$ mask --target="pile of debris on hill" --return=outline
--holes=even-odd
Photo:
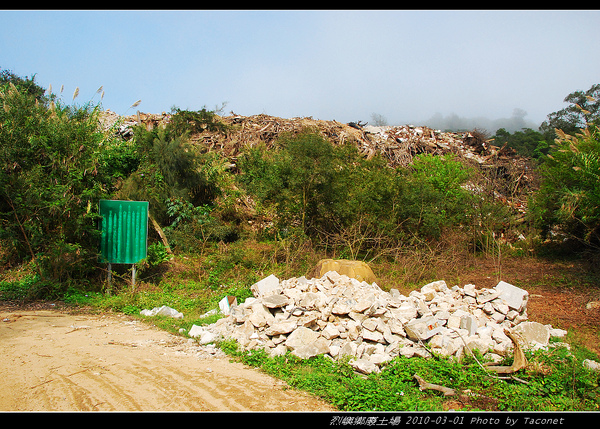
[[[501,281],[496,287],[489,289],[476,289],[474,285],[448,287],[443,280],[428,284],[406,296],[393,289],[388,292],[384,291],[375,283],[362,282],[330,270],[320,278],[293,278],[281,281],[272,275],[251,286],[254,295],[239,305],[230,299],[220,310],[228,316],[208,326],[193,326],[188,335],[198,338],[201,344],[225,338],[235,339],[245,350],[264,349],[274,356],[290,352],[302,358],[325,355],[333,359],[349,356],[349,362],[357,371],[365,373],[378,372],[384,364],[399,355],[409,357],[430,357],[432,352],[459,358],[477,348],[487,358],[497,362],[510,352],[523,350],[515,338],[519,338],[525,347],[549,347],[549,337],[563,337],[567,332],[527,320],[527,291]]]
[[[229,116],[217,117],[221,122],[228,126],[225,132],[205,131],[190,137],[192,143],[201,152],[218,151],[234,165],[238,157],[245,148],[263,144],[269,150],[282,134],[294,135],[309,129],[320,134],[335,145],[354,144],[367,158],[379,153],[391,167],[406,167],[410,165],[414,157],[420,154],[442,155],[453,154],[460,160],[476,166],[486,173],[487,180],[491,181],[497,198],[517,211],[524,214],[528,196],[536,185],[530,158],[517,155],[511,148],[493,146],[493,140],[487,139],[485,134],[476,130],[469,132],[444,132],[426,127],[409,125],[376,127],[354,122],[344,124],[334,120],[318,120],[308,117],[287,119],[261,114],[250,116],[241,116],[233,113]],[[133,136],[132,127],[137,124],[145,125],[147,129],[167,124],[171,115],[167,113],[153,114],[138,112],[134,115],[120,116],[108,110],[101,113],[101,127],[105,130],[111,129],[125,138]]]

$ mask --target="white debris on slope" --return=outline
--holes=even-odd
[[[465,353],[465,346],[497,359],[511,351],[514,345],[503,330],[508,329],[518,334],[528,347],[547,347],[550,336],[564,336],[567,332],[534,322],[527,321],[527,308],[528,292],[502,281],[492,289],[476,289],[474,285],[448,287],[443,280],[428,284],[406,296],[393,289],[388,292],[382,290],[376,283],[368,284],[331,271],[319,279],[293,278],[281,281],[272,275],[252,286],[254,296],[229,309],[229,315],[213,324],[201,327],[193,326],[192,331],[204,343],[226,338],[234,339],[246,350],[263,348],[273,355],[282,355],[289,351],[303,359],[322,354],[335,359],[350,355],[350,363],[359,371],[366,373],[379,371],[386,362],[399,355],[429,357],[430,351],[459,358]]]

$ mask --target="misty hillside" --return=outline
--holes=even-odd
[[[434,129],[457,131],[455,130],[469,130],[478,129],[485,130],[494,135],[498,129],[502,128],[511,133],[521,131],[526,128],[537,130],[540,124],[525,119],[526,112],[520,109],[515,109],[512,116],[508,118],[491,119],[483,117],[475,117],[469,118],[459,116],[453,113],[444,117],[441,113],[437,113],[422,123]]]

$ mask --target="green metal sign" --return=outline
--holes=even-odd
[[[102,217],[100,250],[101,256],[101,262],[120,264],[134,264],[147,257],[148,210],[148,202],[111,200],[99,200],[99,212]]]

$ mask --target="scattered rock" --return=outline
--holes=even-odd
[[[587,303],[586,308],[587,309],[596,309],[600,308],[600,301],[591,301]]]
[[[600,363],[597,362],[593,360],[587,359],[585,359],[582,363],[584,367],[596,372],[600,372]]]
[[[201,342],[233,337],[245,349],[263,348],[273,356],[290,352],[302,358],[325,355],[335,359],[350,357],[350,363],[360,373],[376,372],[396,355],[430,357],[430,350],[448,356],[459,358],[463,356],[466,347],[479,350],[493,359],[511,352],[515,347],[504,331],[517,332],[529,346],[547,346],[550,336],[564,336],[567,332],[554,329],[550,326],[527,321],[527,291],[504,282],[491,289],[478,289],[473,285],[448,287],[445,281],[432,282],[404,297],[397,290],[383,291],[375,282],[371,283],[329,270],[319,277],[308,279],[304,277],[280,280],[272,274],[251,287],[255,296],[238,305],[233,305],[228,316],[200,329],[193,327],[189,335],[199,335]],[[206,336],[206,332],[212,332],[213,336]]]
[[[180,319],[183,318],[183,314],[174,309],[167,306],[163,306],[159,307],[156,307],[151,310],[144,309],[139,313],[144,316],[151,317],[159,315],[163,316],[172,317],[176,319]]]

